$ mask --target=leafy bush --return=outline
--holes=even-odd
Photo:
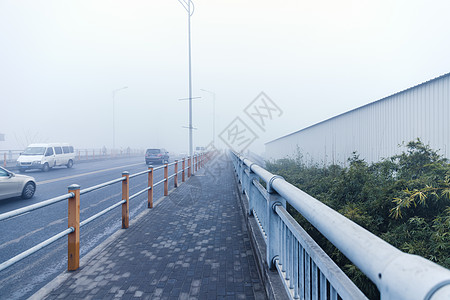
[[[291,183],[394,246],[408,253],[420,255],[445,267],[450,268],[450,194],[450,163],[434,150],[417,139],[406,144],[403,153],[375,163],[368,164],[355,153],[348,159],[349,167],[342,167],[337,165],[323,166],[305,164],[300,153],[293,159],[285,159],[266,163],[269,171],[282,176]],[[288,207],[290,212],[302,226],[358,286],[370,298],[375,299],[380,297],[375,286],[308,222],[297,212]]]

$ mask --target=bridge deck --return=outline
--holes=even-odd
[[[81,268],[74,272],[66,272],[35,294],[34,298],[57,299],[107,299],[111,298],[176,299],[265,299],[264,289],[258,275],[250,242],[239,204],[231,162],[217,161],[206,166],[165,198],[154,208],[143,213],[135,220],[127,230],[122,230],[116,234],[81,261]]]

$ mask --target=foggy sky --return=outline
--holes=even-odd
[[[444,74],[450,71],[449,17],[450,1],[312,1],[288,0],[278,1],[196,0],[192,24],[193,96],[202,96],[193,106],[194,145],[205,146],[212,140],[212,97],[200,88],[216,92],[216,136],[237,116],[248,122],[243,110],[262,90],[282,109],[283,114],[269,122],[265,132],[253,127],[259,138],[250,147],[256,152],[263,153],[263,143]],[[116,93],[116,146],[126,148],[166,147],[169,151],[188,152],[188,130],[182,127],[188,125],[188,102],[177,100],[188,96],[187,13],[177,0],[87,1],[0,0],[0,133],[6,134],[6,142],[0,142],[0,149],[22,149],[28,140],[47,142],[70,142],[77,148],[111,147],[113,118],[112,91],[125,86],[129,88]]]

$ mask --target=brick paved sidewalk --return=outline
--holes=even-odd
[[[57,299],[111,299],[115,298],[130,299],[134,298],[151,299],[265,299],[264,289],[258,275],[250,242],[239,203],[232,165],[222,161],[220,175],[217,163],[208,165],[193,176],[152,209],[146,212],[113,240],[106,243],[101,250],[81,261],[81,268],[74,272],[66,272],[35,295],[34,298]]]

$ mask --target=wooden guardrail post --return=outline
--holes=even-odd
[[[126,178],[122,182],[122,200],[126,200],[126,202],[122,204],[122,228],[126,230],[129,226],[129,172],[123,172],[121,176]]]
[[[153,208],[153,166],[151,165],[147,168],[149,169],[148,178],[148,187],[150,188],[148,191],[148,208]]]
[[[174,170],[175,174],[174,179],[174,187],[176,188],[178,185],[178,160],[175,160]]]
[[[198,155],[195,155],[194,160],[194,169],[196,173],[198,170]]]
[[[73,227],[74,231],[68,235],[68,270],[71,271],[77,270],[79,267],[79,262],[80,254],[79,256],[80,228],[80,186],[75,184],[68,186],[68,192],[73,194],[74,196],[68,199],[68,228]]]
[[[185,159],[183,156],[182,165],[182,182],[185,182]]]
[[[191,157],[188,157],[188,178],[191,177]]]
[[[167,196],[168,194],[168,165],[166,162],[164,169],[164,177],[165,181],[164,182],[164,196]]]

